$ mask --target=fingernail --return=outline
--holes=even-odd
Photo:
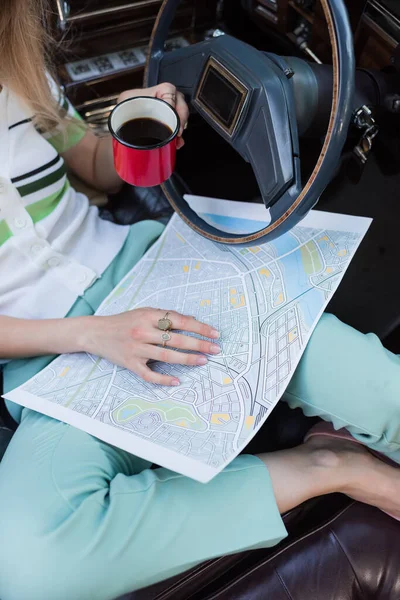
[[[171,381],[171,385],[174,386],[178,386],[180,385],[180,381],[178,379],[174,379]]]
[[[215,338],[219,338],[220,334],[218,330],[212,329],[211,332],[210,337]]]
[[[205,356],[199,356],[198,358],[197,356],[196,363],[198,365],[203,365],[207,364],[208,360]]]
[[[218,345],[214,344],[212,344],[210,348],[210,353],[215,354],[219,354],[221,353],[221,349]]]

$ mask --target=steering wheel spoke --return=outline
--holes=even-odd
[[[294,93],[288,77],[294,75],[283,58],[273,55],[267,55],[236,39],[226,35],[168,53],[164,53],[164,46],[179,0],[164,0],[153,31],[144,84],[153,85],[162,82],[171,82],[184,94],[191,105],[252,167],[258,183],[264,203],[269,212],[270,224],[259,231],[246,235],[236,235],[213,228],[192,211],[171,181],[164,183],[163,189],[172,206],[188,224],[202,235],[217,242],[241,244],[259,243],[278,236],[290,229],[312,208],[330,180],[331,174],[338,164],[351,118],[355,65],[351,30],[343,0],[320,0],[326,19],[332,47],[333,77],[333,89],[332,108],[326,137],[316,165],[306,185],[301,189],[299,152]]]

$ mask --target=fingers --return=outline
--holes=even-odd
[[[162,83],[149,90],[154,93],[155,97],[163,100],[168,103],[175,108],[177,104],[177,99],[178,93],[175,86],[169,83]]]
[[[122,92],[118,98],[118,103],[127,99],[142,95],[151,96],[158,98],[166,102],[176,109],[180,120],[180,129],[178,133],[178,137],[181,138],[185,129],[186,129],[189,117],[189,109],[184,96],[181,92],[177,91],[175,85],[168,83],[163,83],[153,87],[144,89],[133,89]],[[178,139],[178,149],[182,147],[184,143],[182,139]]]
[[[150,343],[162,343],[161,335],[162,331],[158,329],[158,321],[167,317],[172,324],[171,329],[195,333],[203,337],[211,339],[215,339],[219,338],[219,332],[211,326],[200,322],[191,316],[186,316],[174,311],[169,311],[158,309],[144,308],[134,309],[136,323],[140,323],[140,325],[134,327],[131,331],[132,336],[135,340]],[[152,329],[159,335],[158,341],[154,342],[154,338],[149,336]]]
[[[163,83],[156,87],[156,97],[161,99],[168,103],[175,108],[177,112],[180,119],[180,125],[179,136],[182,136],[184,129],[186,128],[189,117],[189,109],[185,100],[184,96],[181,92],[177,91],[175,86],[171,84],[167,83]]]
[[[123,102],[125,100],[139,96],[143,93],[143,90],[137,89],[129,89],[131,90],[126,90],[124,91],[118,96],[117,103]]]
[[[170,349],[152,345],[147,345],[143,348],[142,355],[149,359],[170,364],[176,364],[188,366],[204,366],[208,361],[207,356],[196,354],[190,354]]]
[[[177,93],[175,89],[173,90],[175,91],[169,91],[160,93],[160,92],[157,93],[157,97],[171,105],[172,107],[176,108],[177,97]]]
[[[135,97],[140,96],[146,96],[159,98],[164,100],[169,103],[175,108],[176,100],[176,94],[177,94],[175,86],[172,84],[167,83],[163,83],[149,88],[139,89],[134,89],[126,90],[121,93],[118,98],[118,103],[124,100]]]
[[[143,308],[132,311],[134,318],[133,326],[130,331],[131,339],[136,343],[134,353],[136,358],[134,367],[126,365],[146,381],[152,383],[168,386],[179,386],[179,380],[175,377],[170,376],[151,371],[147,366],[141,363],[150,360],[188,366],[203,366],[209,361],[204,354],[217,355],[222,351],[219,346],[207,340],[185,335],[171,331],[164,332],[158,328],[158,320],[166,318],[172,322],[172,328],[187,332],[194,333],[206,338],[215,339],[219,337],[219,333],[209,325],[199,322],[193,317],[186,316],[174,311],[168,311],[149,308]],[[171,338],[167,341],[168,346],[162,348],[163,334],[167,333]],[[180,352],[171,348],[187,351],[188,352]]]
[[[198,352],[205,354],[216,355],[221,353],[221,349],[217,344],[190,336],[169,332],[170,340],[166,342],[167,347],[172,348],[176,348],[182,350]],[[155,329],[150,331],[146,332],[144,341],[149,344],[160,345],[164,342],[161,337],[162,333],[159,329]]]
[[[183,315],[174,311],[170,311],[168,317],[172,323],[172,329],[195,333],[207,338],[216,339],[219,337],[219,332],[207,324],[199,322],[193,317]],[[165,315],[165,312],[161,311],[157,311],[157,315],[163,314],[157,317],[157,321]],[[157,323],[155,323],[156,327]]]
[[[189,117],[189,109],[184,97],[184,96],[181,92],[177,92],[176,99],[176,110],[179,116],[181,125],[180,127],[179,136],[183,136],[182,135],[187,126],[188,121]]]
[[[179,386],[180,382],[176,377],[166,375],[153,371],[146,365],[142,365],[135,370],[136,374],[138,375],[145,381],[152,384],[156,384],[166,386]]]

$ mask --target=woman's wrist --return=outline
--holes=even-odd
[[[84,317],[74,317],[50,320],[43,321],[43,325],[41,329],[43,338],[43,345],[40,354],[63,354],[89,351],[87,341],[90,336],[90,331],[92,328],[92,316],[86,316]]]
[[[84,352],[93,353],[95,344],[94,342],[96,329],[97,329],[99,317],[91,316],[87,316],[83,317],[79,317],[64,319],[64,322],[70,322],[70,326],[66,332],[66,336],[65,341],[68,347],[73,348],[72,350],[64,350],[64,352]]]
[[[58,319],[35,320],[23,319],[1,316],[0,321],[0,327],[2,334],[0,341],[0,358],[11,359],[42,355],[81,352],[87,350],[87,341],[90,337],[93,317],[77,317]]]

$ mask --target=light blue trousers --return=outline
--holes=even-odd
[[[268,472],[260,460],[252,456],[240,456],[209,484],[203,485],[162,468],[151,470],[146,462],[102,442],[79,430],[24,408],[20,425],[0,466],[0,600],[108,600],[181,572],[206,559],[251,548],[274,546],[285,537],[286,532],[277,508]],[[324,315],[314,333],[284,398],[293,407],[301,407],[306,414],[332,421],[336,427],[347,427],[355,437],[400,462],[400,359],[385,350],[375,336],[361,334],[328,315]],[[140,234],[147,226],[150,239],[160,233],[152,225],[133,226],[124,248],[101,278],[71,310],[70,315],[92,314],[105,296],[133,265],[145,248],[138,250]],[[5,369],[6,390],[23,382],[52,358],[42,358],[12,362]]]

